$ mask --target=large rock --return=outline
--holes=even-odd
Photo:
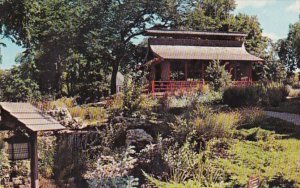
[[[54,109],[47,112],[47,113],[53,117],[63,125],[70,128],[77,128],[79,127],[79,123],[73,119],[70,113],[67,108],[56,108]]]
[[[132,130],[128,130],[126,136],[126,145],[129,146],[136,146],[137,149],[141,149],[145,147],[148,144],[152,142],[153,142],[153,137],[144,130],[142,129],[130,129]]]

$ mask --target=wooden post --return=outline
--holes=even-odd
[[[152,97],[156,96],[155,95],[155,84],[153,79],[151,82],[151,87]]]
[[[202,73],[201,78],[203,81],[205,79],[205,75],[203,74],[205,74],[204,69],[204,62],[201,62],[201,75]]]
[[[253,63],[251,61],[250,66],[250,78],[249,79],[251,80],[249,80],[252,84],[252,73],[253,67]]]
[[[235,61],[234,66],[234,70],[235,78],[234,78],[236,82],[237,80],[237,63]]]
[[[30,157],[31,175],[31,188],[38,188],[38,163],[37,146],[37,132],[35,132],[30,135]]]
[[[188,70],[187,63],[189,62],[185,61],[184,63],[184,67],[185,71],[184,69],[185,73],[184,71],[185,81],[187,81],[187,76],[188,78],[187,73],[188,75],[188,71],[187,68]]]

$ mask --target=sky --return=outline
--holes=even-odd
[[[236,14],[240,12],[250,15],[255,15],[257,16],[263,30],[263,34],[276,41],[281,38],[285,38],[287,35],[289,29],[289,25],[299,20],[300,10],[300,0],[236,0],[237,7],[234,13]],[[0,69],[7,69],[12,67],[15,63],[15,58],[17,54],[22,52],[23,50],[21,47],[14,44],[9,40],[0,38],[1,41],[5,43],[8,47],[1,47],[1,52],[3,56],[3,61],[0,65]]]

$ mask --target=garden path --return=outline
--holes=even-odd
[[[291,123],[296,124],[294,125],[300,126],[300,116],[299,114],[295,114],[283,112],[278,112],[268,111],[264,111],[266,114],[268,116],[284,120]]]

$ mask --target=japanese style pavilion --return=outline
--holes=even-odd
[[[248,53],[245,48],[244,43],[246,34],[242,33],[207,32],[182,31],[163,30],[147,30],[146,35],[151,37],[148,40],[149,49],[147,56],[147,61],[146,65],[150,68],[150,73],[149,77],[150,83],[150,90],[152,93],[161,92],[172,92],[179,89],[186,90],[197,87],[205,82],[205,71],[210,61],[219,60],[221,64],[225,65],[226,70],[232,75],[233,83],[237,85],[246,85],[250,84],[255,80],[253,72],[253,63],[263,62],[262,59]]]

